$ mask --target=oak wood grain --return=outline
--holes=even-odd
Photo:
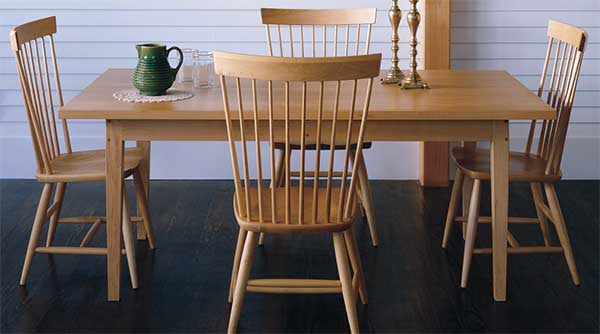
[[[556,112],[505,71],[465,71],[443,70],[421,70],[421,75],[433,88],[428,90],[404,90],[387,85],[374,85],[368,120],[512,120],[555,119]],[[117,119],[156,120],[224,120],[222,100],[219,87],[204,89],[195,88],[190,84],[176,84],[173,88],[191,91],[195,94],[191,99],[169,103],[144,104],[123,102],[113,99],[112,94],[121,89],[132,88],[132,69],[109,69],[73,99],[60,109],[59,117],[67,119]],[[282,105],[275,104],[274,119],[284,120],[284,115]],[[309,103],[307,107],[307,119],[314,119],[316,115],[316,106]],[[242,82],[242,95],[251,97],[251,85],[247,82]],[[318,94],[318,85],[307,85],[307,95]],[[339,117],[346,117],[349,106],[341,103]],[[266,98],[267,88],[258,86],[258,94],[265,94],[261,98]],[[323,110],[323,119],[331,119],[331,110]],[[273,84],[274,92],[283,91],[283,85]],[[291,92],[302,88],[291,85]],[[323,102],[328,106],[333,105],[333,100]],[[259,116],[268,119],[266,112]],[[292,106],[301,101],[290,101]],[[332,90],[336,87],[325,87]],[[249,109],[248,117],[252,116]]]

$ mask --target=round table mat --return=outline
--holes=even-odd
[[[147,96],[143,95],[136,89],[125,89],[113,93],[113,97],[118,100],[127,102],[142,103],[150,103],[167,102],[171,102],[190,98],[194,95],[189,92],[172,89],[167,90],[166,95],[154,96]]]

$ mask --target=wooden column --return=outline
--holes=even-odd
[[[450,69],[450,0],[424,0],[423,13],[423,25],[424,31],[423,46],[423,64],[425,69]],[[448,142],[420,142],[420,165],[419,178],[421,186],[427,186],[436,187],[448,185],[449,175],[449,147]]]

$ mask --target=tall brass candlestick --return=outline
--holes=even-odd
[[[418,43],[417,38],[417,32],[421,17],[417,7],[418,0],[409,0],[411,4],[411,8],[407,16],[407,21],[411,34],[409,55],[410,55],[410,74],[404,78],[401,83],[402,88],[407,89],[428,88],[428,86],[421,78],[417,71],[417,62],[416,58],[417,54],[417,47]]]
[[[383,84],[395,84],[400,83],[403,78],[404,80],[404,75],[398,66],[399,59],[398,58],[398,51],[399,49],[398,44],[399,38],[398,33],[398,29],[401,19],[402,13],[398,5],[398,0],[392,0],[392,5],[388,12],[388,16],[391,24],[392,30],[392,44],[391,51],[392,49],[391,67],[388,71],[385,78],[381,79]]]

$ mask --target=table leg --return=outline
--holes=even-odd
[[[508,142],[509,134],[508,121],[495,121],[493,125],[493,133],[490,153],[491,157],[492,217],[492,227],[493,291],[495,301],[506,301],[507,267],[507,243],[508,221]]]
[[[123,165],[124,145],[121,134],[120,123],[113,121],[106,121],[106,194],[107,236],[107,259],[108,301],[118,301],[120,297],[121,255],[121,231],[122,217],[123,175]]]
[[[139,167],[139,169],[142,179],[148,203],[149,203],[149,187],[150,165],[150,149],[151,145],[149,141],[137,141],[136,146],[142,150],[143,154],[143,159]],[[144,225],[139,223],[137,225],[137,240],[144,240],[147,238]],[[140,208],[140,204],[138,200],[137,207],[137,215],[141,216]]]

